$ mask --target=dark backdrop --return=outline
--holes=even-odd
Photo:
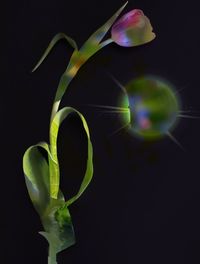
[[[62,105],[74,106],[84,114],[88,122],[94,147],[94,178],[88,189],[78,202],[71,206],[71,210],[77,238],[77,244],[59,255],[57,263],[85,263],[166,264],[191,264],[200,263],[200,185],[199,172],[200,124],[199,120],[185,119],[181,121],[173,134],[185,148],[185,152],[168,138],[152,143],[145,143],[127,134],[125,130],[110,136],[121,125],[118,115],[102,115],[96,110],[86,104],[117,105],[117,99],[121,92],[108,76],[108,71],[124,84],[134,77],[142,73],[153,74],[166,79],[175,85],[176,89],[180,91],[183,109],[200,110],[199,99],[200,94],[199,79],[199,51],[200,41],[198,0],[187,1],[131,0],[125,11],[140,7],[150,19],[157,35],[156,40],[145,46],[134,48],[123,48],[113,44],[107,47],[90,60],[80,71],[64,98]],[[37,232],[42,229],[39,219],[30,202],[24,182],[22,167],[22,156],[27,147],[42,140],[48,141],[48,129],[51,106],[59,79],[73,50],[63,42],[59,43],[47,60],[36,73],[31,74],[30,70],[46,47],[50,39],[58,32],[65,32],[76,40],[79,46],[123,4],[122,0],[49,1],[9,1],[0,7],[2,23],[1,41],[4,46],[0,51],[1,75],[1,206],[1,263],[47,263],[47,243]],[[84,171],[86,146],[84,134],[78,118],[71,116],[61,128],[59,142],[59,149],[62,174],[62,187],[67,197],[77,189]]]

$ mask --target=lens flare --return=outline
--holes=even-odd
[[[148,140],[161,138],[166,135],[175,127],[180,111],[180,104],[179,99],[172,85],[167,82],[155,77],[149,76],[144,76],[144,77],[133,80],[128,83],[125,87],[127,94],[123,96],[122,101],[122,105],[129,108],[129,114],[126,115],[124,122],[130,123],[131,127],[130,131],[136,135],[140,137]]]

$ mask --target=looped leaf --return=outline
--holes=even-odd
[[[49,244],[50,249],[55,255],[59,252],[69,247],[75,243],[75,236],[71,218],[69,211],[65,203],[64,197],[61,191],[59,189],[58,198],[53,200],[50,196],[50,183],[49,179],[50,171],[50,164],[58,165],[52,157],[47,143],[43,142],[36,145],[32,146],[25,152],[23,160],[23,166],[27,188],[31,199],[35,208],[39,214],[45,231],[39,233],[46,238]],[[39,150],[41,148],[46,152],[49,159],[49,163]]]
[[[39,67],[48,55],[52,49],[57,43],[59,41],[62,39],[66,40],[75,50],[78,50],[77,44],[76,43],[72,38],[68,36],[64,33],[59,33],[55,35],[51,41],[49,45],[45,51],[41,58],[32,71],[33,72]]]
[[[47,160],[45,158],[39,150],[39,148],[41,148],[45,151],[46,151],[48,156],[51,157],[51,156],[48,144],[44,142],[42,142],[27,149],[27,150],[24,155],[23,160],[23,168],[25,176],[25,179],[29,195],[36,210],[37,210],[40,215],[44,212],[50,201],[50,195],[49,174],[49,168]],[[52,161],[53,163],[53,158]]]
[[[67,206],[68,206],[78,199],[85,190],[89,184],[92,178],[93,174],[93,151],[92,144],[90,140],[89,127],[88,129],[87,123],[84,117],[80,112],[75,109],[71,107],[64,107],[64,108],[58,111],[52,121],[50,131],[50,140],[51,152],[53,159],[57,161],[58,160],[57,155],[57,139],[59,128],[61,124],[67,116],[71,113],[77,113],[80,118],[87,136],[88,146],[88,150],[87,163],[86,170],[82,183],[78,192],[78,193],[66,202]],[[56,198],[59,188],[59,183],[60,177],[59,172],[54,164],[52,165],[55,167],[50,170],[50,194],[52,198]]]

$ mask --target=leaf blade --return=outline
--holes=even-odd
[[[75,244],[75,237],[74,230],[70,213],[67,207],[63,201],[53,200],[51,200],[51,203],[49,207],[41,219],[44,227],[45,232],[38,232],[46,238],[49,244],[49,248],[56,254],[61,251]]]
[[[75,50],[78,50],[77,44],[76,43],[72,38],[68,36],[64,33],[61,32],[61,33],[56,34],[52,39],[47,48],[40,59],[36,65],[33,69],[32,72],[36,71],[38,68],[43,62],[49,54],[53,48],[57,43],[59,41],[62,39],[66,40]]]
[[[80,197],[85,190],[89,184],[92,178],[93,174],[93,151],[92,142],[91,144],[89,129],[86,120],[82,114],[78,111],[75,109],[71,107],[64,107],[56,113],[55,117],[52,121],[50,131],[51,152],[53,159],[57,160],[57,139],[58,135],[59,127],[65,119],[71,113],[77,113],[80,118],[82,122],[85,132],[87,136],[87,149],[88,155],[87,159],[86,170],[83,180],[79,189],[76,195],[74,196],[66,202],[67,206],[71,205],[74,202]],[[50,175],[50,193],[52,198],[56,198],[58,191],[57,185],[58,187],[59,185],[59,176],[61,176],[57,174],[55,178],[55,170],[53,175]]]
[[[93,43],[93,45],[98,45],[106,34],[113,24],[117,18],[126,6],[128,3],[128,1],[127,1],[109,20],[93,33],[85,43],[81,50],[86,48],[91,43]]]
[[[48,180],[49,173],[49,169],[47,161],[45,159],[39,151],[39,148],[43,148],[46,152],[48,148],[48,143],[39,143],[39,144],[29,147],[26,151],[23,158],[23,167],[25,178],[25,180],[29,195],[36,210],[40,215],[44,212],[50,200],[49,185],[49,178]]]

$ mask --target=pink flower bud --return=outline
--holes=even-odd
[[[141,45],[151,41],[155,38],[156,35],[152,32],[153,28],[152,27],[149,19],[144,15],[143,11],[138,9],[134,9],[123,16],[113,25],[111,33],[113,41],[119,45],[122,46],[127,47],[131,47]]]

